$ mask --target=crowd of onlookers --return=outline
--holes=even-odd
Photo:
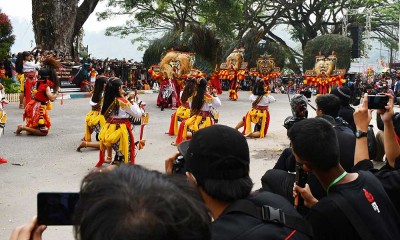
[[[98,75],[105,75],[111,77],[117,77],[123,80],[129,88],[134,88],[141,89],[153,87],[154,81],[150,78],[147,70],[143,64],[144,63],[131,60],[121,59],[99,59],[88,57],[86,57],[74,60],[70,54],[54,50],[43,50],[35,48],[33,50],[25,52],[30,54],[32,62],[39,63],[48,57],[53,57],[61,63],[64,69],[67,68],[79,68],[82,75],[78,76],[76,71],[68,71],[73,74],[60,81],[72,81],[76,78],[78,78],[74,83],[79,87],[83,80],[86,80],[90,82],[90,79]],[[17,61],[18,56],[22,54],[23,52],[11,55],[5,59],[0,61],[0,79],[7,77],[8,78],[12,78],[16,83],[18,82],[16,76],[17,74],[15,65]]]
[[[94,170],[83,179],[79,195],[80,199],[75,211],[74,226],[75,238],[83,240],[100,239],[248,239],[400,239],[400,115],[393,110],[400,84],[399,78],[394,74],[381,74],[374,79],[349,81],[346,85],[332,89],[331,93],[318,96],[315,101],[317,118],[308,118],[308,99],[301,94],[292,96],[290,104],[293,115],[285,119],[284,125],[287,130],[288,146],[281,154],[273,169],[266,171],[261,180],[262,188],[254,191],[253,182],[249,175],[251,158],[247,140],[238,130],[222,125],[215,125],[197,131],[190,140],[178,144],[178,151],[165,160],[165,174],[138,166],[111,166]],[[133,85],[149,80],[146,69],[128,61],[119,61],[87,59],[80,63],[88,72],[94,70],[99,74],[112,74]],[[46,226],[38,224],[35,217],[31,223],[15,229],[11,235],[11,240],[39,240]],[[389,100],[385,108],[376,110],[377,134],[375,135],[371,126],[372,113],[368,107],[368,96],[379,93],[387,94]],[[292,82],[287,90],[295,93],[306,88],[299,79]],[[34,61],[40,61],[41,54],[33,53]],[[281,89],[278,85],[271,89]],[[350,105],[358,105],[356,110]],[[281,79],[281,85],[287,84]],[[176,171],[178,166],[181,174]]]
[[[308,118],[308,100],[302,95],[293,95],[290,104],[293,114],[284,121],[290,144],[282,153],[273,169],[267,170],[261,180],[262,188],[254,191],[252,181],[260,181],[249,177],[251,156],[246,138],[238,131],[225,125],[215,125],[202,129],[195,133],[190,141],[185,141],[178,145],[178,152],[165,159],[165,174],[132,165],[114,166],[98,169],[88,174],[83,180],[80,191],[80,199],[75,211],[74,226],[75,238],[83,240],[94,239],[270,239],[400,239],[400,119],[399,114],[394,112],[394,97],[388,93],[389,101],[385,108],[377,110],[377,126],[380,132],[375,136],[371,130],[372,113],[368,107],[368,96],[364,94],[356,110],[350,105],[351,89],[345,86],[332,89],[331,93],[316,97],[316,118]],[[46,226],[38,226],[36,217],[31,223],[15,229],[10,239],[39,239]]]
[[[376,110],[382,126],[382,145],[384,153],[379,160],[385,164],[379,170],[371,160],[369,127],[372,116],[368,106],[368,99],[365,95],[356,111],[350,107],[350,89],[342,86],[331,94],[321,95],[316,98],[317,118],[308,118],[307,101],[301,94],[292,97],[291,106],[293,113],[291,125],[285,121],[290,145],[282,154],[273,169],[267,171],[262,178],[262,188],[253,192],[253,181],[249,175],[251,159],[247,139],[238,131],[225,125],[214,125],[195,132],[191,140],[178,144],[178,152],[165,159],[165,174],[132,165],[112,166],[91,172],[83,179],[80,191],[80,199],[75,212],[74,230],[76,239],[228,239],[400,239],[400,147],[399,142],[400,126],[393,108],[393,97],[389,96],[387,107]],[[38,226],[36,217],[28,224],[15,229],[10,239],[40,239],[46,225]],[[344,119],[352,118],[352,126]]]

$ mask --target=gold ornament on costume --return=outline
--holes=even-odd
[[[244,48],[238,48],[240,49],[235,48],[233,52],[227,57],[226,62],[225,62],[220,65],[219,78],[222,79],[227,79],[231,80],[235,79],[236,76],[238,80],[243,80],[244,78],[245,73],[247,69],[248,63],[244,61]]]
[[[259,77],[263,80],[266,81],[270,79],[274,79],[280,75],[281,75],[280,70],[280,68],[275,66],[275,62],[273,57],[272,59],[271,57],[272,56],[265,53],[258,58],[256,63],[257,67],[256,68],[252,68],[250,69],[250,73],[252,76]]]
[[[305,81],[304,79],[304,84],[308,84],[317,88],[320,94],[326,94],[330,92],[333,86],[337,85],[340,86],[345,82],[344,76],[346,73],[346,69],[336,69],[337,57],[333,51],[332,54],[327,57],[320,54],[316,56],[315,66],[313,70],[307,70],[304,75]]]
[[[193,68],[195,60],[195,54],[190,52],[184,52],[173,50],[169,50],[166,54],[162,59],[159,65],[154,65],[150,67],[149,72],[151,74],[152,78],[157,80],[161,82],[164,78],[175,79],[178,81],[185,80],[189,76],[194,76],[198,77],[205,76],[200,70]]]

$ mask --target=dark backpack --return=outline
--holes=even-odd
[[[312,238],[313,237],[312,228],[310,224],[303,218],[287,214],[282,210],[270,206],[264,205],[260,207],[256,205],[251,201],[246,199],[240,199],[231,204],[223,213],[226,214],[237,212],[245,214],[253,217],[265,222],[273,223],[283,225],[287,227],[302,233]]]

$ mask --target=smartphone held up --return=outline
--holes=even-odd
[[[74,215],[74,211],[79,199],[79,193],[66,193],[56,192],[58,193],[50,192],[42,192],[37,194],[37,207],[38,225],[73,225],[74,221],[73,217]]]
[[[385,107],[387,104],[389,100],[389,97],[386,95],[368,95],[368,109],[385,109]]]

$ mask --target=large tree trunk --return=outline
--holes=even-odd
[[[77,34],[89,16],[94,10],[99,0],[85,0],[79,7],[78,4],[79,0],[60,0],[56,1],[52,0],[32,0],[32,16],[36,45],[43,49],[50,50],[57,50],[72,54],[71,46],[73,45],[74,38]]]

